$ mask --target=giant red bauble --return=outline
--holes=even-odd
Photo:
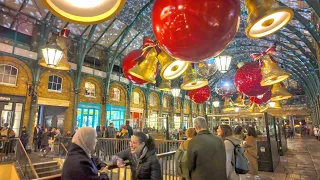
[[[209,86],[207,85],[208,86],[204,86],[204,87],[192,90],[189,90],[188,93],[189,98],[194,102],[198,104],[201,104],[207,101],[208,100],[209,100],[211,93]]]
[[[248,96],[256,96],[265,94],[266,92],[270,90],[271,86],[261,86],[260,83],[262,79],[261,71],[260,66],[258,61],[253,61],[255,62],[251,62],[247,63],[237,70],[236,74],[235,72],[234,82],[238,91]]]
[[[132,51],[125,56],[122,63],[122,70],[124,75],[127,79],[133,83],[138,84],[144,84],[148,82],[146,81],[145,81],[132,75],[128,73],[129,70],[134,67],[137,63],[137,61],[133,61],[141,55],[143,51],[139,49]]]
[[[172,56],[178,59],[195,62],[202,61],[220,54],[232,40],[237,32],[240,21],[240,0],[159,0],[155,0],[152,11],[152,26],[156,39],[161,47]]]
[[[261,105],[259,104],[263,104],[270,100],[270,99],[272,95],[271,91],[267,91],[269,92],[264,93],[266,94],[260,95],[261,97],[258,96],[250,97],[249,98],[252,102]]]

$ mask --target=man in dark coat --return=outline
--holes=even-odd
[[[130,122],[128,121],[126,121],[126,128],[128,131],[129,137],[130,139],[133,134],[133,130],[131,126],[130,127]]]
[[[33,138],[34,146],[34,152],[37,152],[41,147],[41,137],[42,131],[40,125],[41,124],[37,124],[37,125],[34,129],[34,134]]]
[[[29,141],[29,134],[28,134],[25,126],[23,126],[22,129],[21,136],[20,134],[20,139],[26,151],[26,147]]]
[[[210,180],[208,179],[216,180],[214,179],[221,180],[227,180],[226,169],[226,152],[225,148],[224,143],[221,138],[217,136],[212,134],[208,129],[206,120],[202,117],[197,117],[194,123],[197,134],[189,143],[188,148],[187,154],[188,160],[188,166],[191,173],[191,180]]]

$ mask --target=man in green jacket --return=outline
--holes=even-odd
[[[225,148],[224,143],[221,138],[213,134],[208,130],[208,126],[205,118],[201,117],[197,117],[194,122],[195,129],[198,134],[189,142],[188,149],[188,166],[191,173],[191,180],[227,180],[226,169],[226,152]]]

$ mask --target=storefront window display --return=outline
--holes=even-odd
[[[121,125],[125,124],[125,114],[126,108],[123,106],[114,106],[110,104],[109,104],[107,105],[106,106],[106,119],[108,123],[108,126],[111,122],[113,123],[115,128],[119,130],[120,130]]]
[[[77,115],[77,125],[79,128],[87,126],[92,127],[94,128],[100,124],[100,106],[99,104],[95,104],[79,102],[78,106]]]

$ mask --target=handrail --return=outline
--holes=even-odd
[[[38,174],[37,174],[33,165],[28,155],[27,156],[27,152],[25,150],[23,145],[22,144],[22,143],[19,138],[13,138],[16,139],[19,143],[20,145],[23,150],[24,154],[27,158],[29,165],[31,168],[33,175],[35,175],[36,178],[39,178]]]
[[[157,155],[158,158],[162,158],[168,156],[173,155],[177,152],[175,151],[171,151],[169,152],[158,154]]]
[[[31,179],[34,180],[46,180],[54,178],[58,178],[61,177],[62,174],[61,173],[59,174],[47,176],[41,178]]]
[[[60,144],[63,148],[66,153],[68,153],[68,151],[66,147],[65,147],[63,143],[60,143]]]

